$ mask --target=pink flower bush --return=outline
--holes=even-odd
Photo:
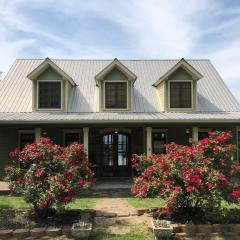
[[[142,197],[160,197],[165,199],[166,203],[170,210],[182,208],[197,208],[220,207],[222,199],[232,203],[232,202],[239,203],[240,197],[240,187],[239,182],[240,170],[239,161],[234,160],[234,152],[237,146],[230,144],[231,132],[210,132],[209,137],[202,140],[197,144],[190,146],[184,146],[173,143],[166,145],[166,154],[154,155],[149,156],[143,155],[138,156],[134,155],[132,159],[133,163],[133,168],[137,170],[138,175],[134,180],[134,184],[131,191],[137,196]]]
[[[32,204],[35,210],[44,209],[49,209],[54,206],[63,208],[68,203],[72,201],[75,192],[92,184],[93,173],[87,160],[83,145],[77,143],[73,143],[68,147],[63,148],[55,144],[48,138],[41,138],[39,142],[35,142],[24,147],[20,152],[16,149],[9,154],[13,161],[12,165],[5,166],[6,179],[10,184],[10,188],[13,193],[17,193],[23,195],[26,201]]]

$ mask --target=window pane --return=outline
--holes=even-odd
[[[165,153],[165,146],[164,146],[166,143],[166,132],[153,132],[152,137],[152,142],[153,148],[152,150],[153,154]]]
[[[105,83],[105,107],[108,108],[127,108],[127,83],[119,82],[112,82],[110,83]]]
[[[39,82],[39,108],[52,108],[56,109],[61,108],[61,83],[59,82]]]
[[[76,132],[72,133],[65,133],[65,146],[69,146],[72,142],[76,142],[80,143],[80,133]]]
[[[208,138],[209,136],[208,132],[204,131],[205,132],[199,132],[198,135],[198,140],[201,140],[205,138]]]
[[[192,98],[191,93],[191,82],[171,82],[170,85],[170,107],[173,108],[190,108],[192,107],[192,103],[191,98]]]
[[[21,133],[20,136],[20,150],[21,150],[28,144],[30,144],[34,142],[35,140],[35,134],[33,133]]]

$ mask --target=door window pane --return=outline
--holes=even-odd
[[[127,135],[119,134],[118,135],[118,166],[127,166],[128,164],[128,152],[127,148],[128,144],[128,137]]]
[[[191,86],[191,82],[170,82],[170,108],[191,108],[192,106],[192,99]]]
[[[118,108],[123,109],[127,108],[127,83],[125,82],[106,82],[105,85],[105,108]]]
[[[114,164],[114,141],[113,134],[110,134],[103,136],[103,165],[106,166],[113,166]]]
[[[39,100],[38,107],[44,109],[57,109],[61,108],[61,83],[59,82],[39,82],[38,84],[39,90],[38,89],[39,98],[38,96]]]
[[[152,146],[153,144],[152,150],[153,154],[158,154],[165,153],[165,146],[164,146],[166,143],[166,132],[153,132],[152,135]]]

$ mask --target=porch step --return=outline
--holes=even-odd
[[[84,194],[94,196],[108,197],[110,196],[115,197],[119,197],[128,196],[131,192],[131,187],[133,183],[133,180],[130,178],[100,178],[102,179],[97,179],[96,181],[90,189],[84,191]]]

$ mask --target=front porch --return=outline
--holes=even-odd
[[[133,153],[138,154],[154,154],[164,152],[164,144],[174,142],[180,144],[187,145],[197,141],[207,135],[207,131],[220,130],[231,130],[233,134],[233,143],[237,144],[237,134],[239,134],[239,130],[236,125],[230,124],[204,124],[184,123],[166,124],[162,123],[149,125],[147,124],[127,124],[113,124],[105,125],[101,124],[95,125],[65,124],[64,125],[56,124],[48,124],[8,125],[0,125],[0,147],[1,151],[0,172],[2,178],[4,174],[4,165],[9,162],[9,152],[17,147],[20,149],[27,143],[33,142],[35,140],[39,140],[40,136],[49,137],[57,144],[64,146],[68,145],[71,141],[78,141],[84,144],[85,149],[88,155],[88,158],[92,165],[96,178],[111,178],[132,177],[133,173],[131,167],[131,156]]]

